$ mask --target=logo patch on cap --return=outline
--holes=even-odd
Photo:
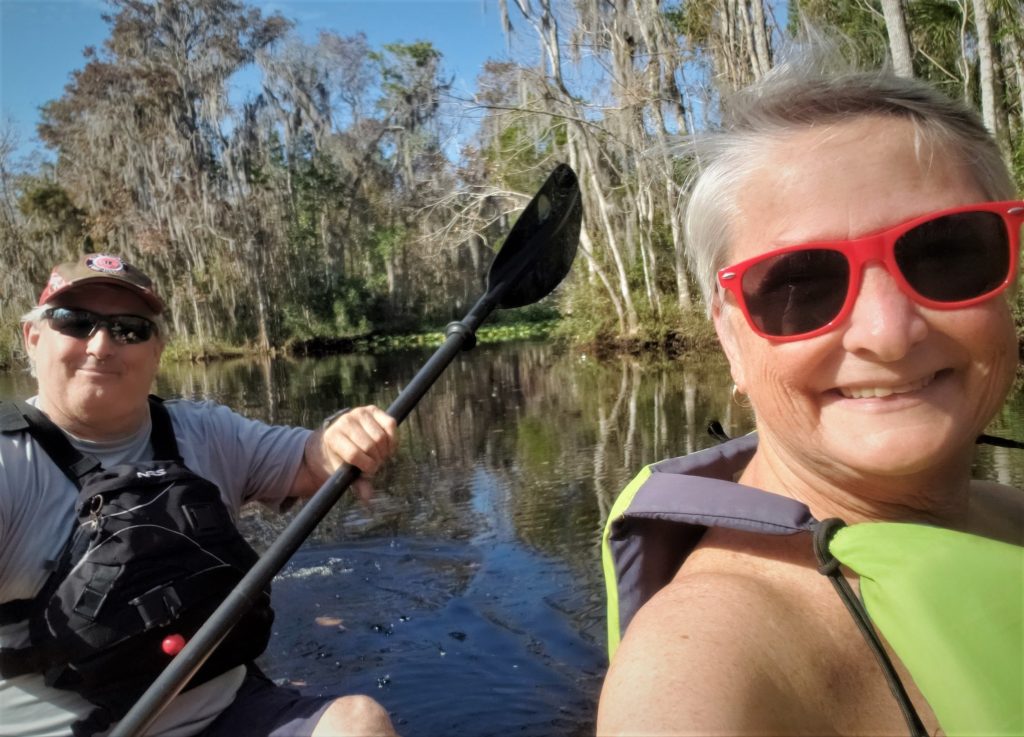
[[[89,268],[95,271],[107,273],[116,273],[124,271],[124,265],[122,261],[119,257],[102,254],[95,254],[97,255],[86,258],[85,265]]]
[[[65,279],[55,270],[51,274],[46,288],[44,293],[51,293],[56,291],[66,284]]]

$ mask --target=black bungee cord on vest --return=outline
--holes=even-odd
[[[813,545],[816,558],[819,564],[818,571],[829,579],[879,663],[891,691],[909,728],[912,737],[928,737],[928,733],[892,663],[877,632],[872,624],[868,613],[841,571],[841,563],[830,551],[829,546],[833,536],[847,524],[838,518],[828,518],[817,523],[813,535]]]

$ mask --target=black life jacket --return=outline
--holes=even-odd
[[[157,397],[150,397],[151,440],[156,460],[121,464],[104,471],[96,460],[77,451],[59,428],[40,411],[24,402],[0,402],[0,433],[29,432],[79,490],[74,527],[51,573],[36,598],[0,603],[0,624],[29,620],[30,646],[18,649],[0,649],[0,675],[9,678],[31,672],[43,673],[48,686],[75,691],[98,707],[87,718],[71,725],[76,737],[102,731],[126,713],[181,648],[163,647],[169,635],[189,640],[258,559],[233,522],[216,485],[187,469],[179,453],[169,414]],[[259,656],[267,646],[274,617],[268,587],[255,605],[231,631],[185,688],[195,686]]]

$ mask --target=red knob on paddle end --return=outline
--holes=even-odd
[[[179,634],[173,634],[164,638],[161,644],[162,651],[169,656],[175,656],[182,650],[186,642],[183,636]]]

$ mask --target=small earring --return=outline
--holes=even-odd
[[[740,407],[745,409],[751,407],[751,403],[749,397],[739,389],[737,385],[734,384],[731,391],[731,398],[734,403]]]

